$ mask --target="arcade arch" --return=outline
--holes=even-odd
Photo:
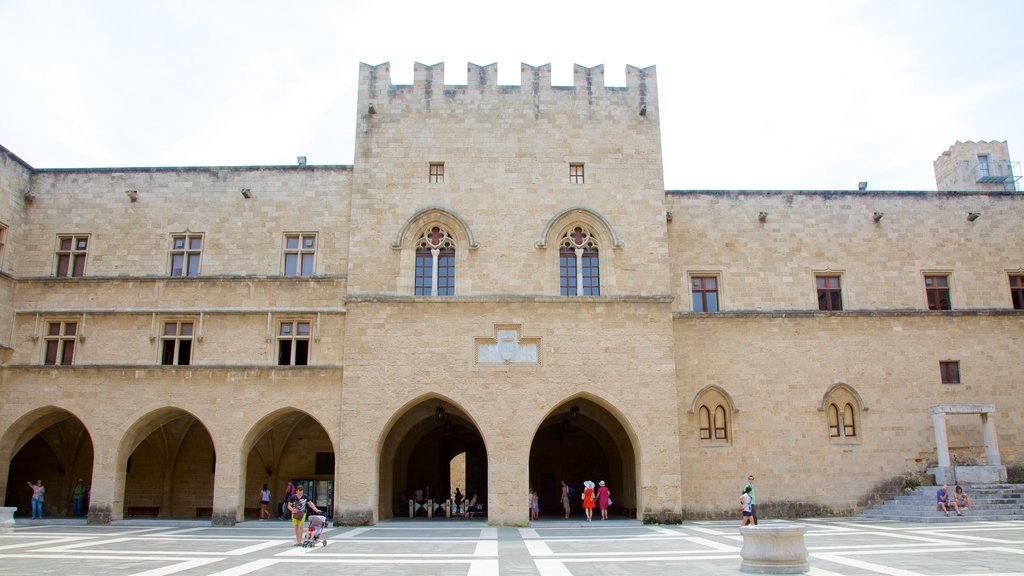
[[[425,490],[429,487],[431,497],[439,503],[449,498],[458,486],[467,496],[467,501],[475,492],[480,503],[487,503],[487,450],[479,428],[465,410],[449,399],[437,395],[414,400],[397,412],[389,425],[380,444],[378,518],[408,517],[408,503],[418,489]],[[464,476],[453,470],[453,462],[464,461]],[[453,477],[464,477],[465,485],[459,486],[453,485]],[[414,505],[414,512],[424,516],[427,510]]]
[[[639,498],[638,457],[634,435],[624,426],[623,421],[598,399],[582,395],[566,401],[550,412],[538,428],[531,446],[529,465],[529,486],[538,491],[542,515],[559,516],[564,513],[559,499],[562,479],[575,489],[576,495],[570,502],[574,516],[580,514],[582,486],[586,479],[596,483],[603,479],[611,489],[613,503],[609,513],[635,517],[640,506]]]
[[[116,476],[115,495],[119,495],[123,505],[120,511],[123,518],[138,514],[155,515],[165,518],[208,518],[212,515],[216,453],[212,438],[206,427],[194,415],[179,408],[165,407],[149,413],[141,418],[128,430],[120,444],[118,458],[121,473]]]
[[[32,492],[26,483],[41,480],[47,491],[44,509],[44,516],[72,516],[72,491],[79,478],[91,485],[94,455],[92,438],[82,422],[71,412],[55,406],[47,406],[27,413],[11,427],[0,442],[0,462],[9,461],[5,494],[5,505],[18,507],[19,515],[29,515]],[[88,501],[83,501],[82,516],[88,511]]]
[[[323,511],[329,518],[333,517],[335,454],[333,443],[322,424],[307,413],[296,408],[288,407],[276,411],[264,417],[250,430],[242,444],[243,469],[245,476],[243,485],[244,517],[258,518],[260,490],[265,483],[271,491],[270,513],[272,518],[280,515],[286,483],[290,481],[303,487],[306,495],[312,498],[317,508]]]

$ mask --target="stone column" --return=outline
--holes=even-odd
[[[995,426],[991,413],[981,413],[983,438],[986,458],[986,464],[989,466],[1001,466],[1001,459],[999,451],[998,442]]]
[[[936,444],[937,458],[937,467],[948,467],[951,465],[948,445],[946,421],[946,414],[943,412],[933,412],[932,417]]]
[[[243,512],[245,475],[241,467],[237,445],[228,445],[217,452],[217,462],[214,481],[213,507],[211,521],[213,525],[226,526],[231,526],[237,523],[242,517]]]
[[[109,525],[112,520],[119,520],[123,518],[125,463],[118,463],[115,444],[98,435],[93,437],[94,447],[94,462],[90,486],[89,503],[87,523],[91,525]]]

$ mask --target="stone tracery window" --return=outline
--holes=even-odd
[[[564,234],[559,245],[560,294],[564,296],[574,296],[578,295],[591,296],[600,295],[600,277],[599,254],[597,241],[588,229],[581,226],[576,226]]]
[[[433,226],[425,231],[416,242],[415,268],[415,296],[449,296],[455,294],[455,240],[448,231],[439,226]]]
[[[714,440],[723,441],[728,440],[728,434],[726,409],[720,404],[715,407],[713,413],[709,405],[701,405],[699,411],[699,434],[701,440],[710,441]]]
[[[829,440],[843,443],[860,442],[860,432],[858,428],[860,412],[867,409],[862,406],[859,394],[847,385],[840,383],[832,387],[824,396],[819,410],[825,410]]]

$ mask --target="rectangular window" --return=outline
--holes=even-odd
[[[571,163],[569,166],[569,180],[571,184],[585,184],[584,171],[584,164],[580,163]]]
[[[285,234],[284,271],[284,276],[312,276],[314,272],[316,243],[316,233],[308,234]]]
[[[58,247],[56,255],[57,266],[56,273],[56,277],[79,277],[84,276],[84,270],[86,261],[88,245],[89,240],[88,236],[68,236],[58,236]]]
[[[202,234],[184,234],[172,236],[171,265],[171,277],[178,277],[183,276],[194,277],[199,276],[203,238]]]
[[[692,300],[694,312],[719,312],[718,299],[717,277],[711,276],[691,277]]]
[[[929,310],[951,310],[951,305],[949,283],[949,277],[944,275],[929,275],[925,277],[925,281],[927,300]]]
[[[309,359],[310,329],[310,321],[288,321],[280,323],[278,341],[278,365],[308,365]]]
[[[430,249],[422,248],[417,250],[416,255],[415,274],[415,296],[430,296],[432,288],[433,257]]]
[[[190,321],[173,321],[164,323],[164,328],[161,338],[161,365],[190,365],[194,324]]]
[[[987,178],[991,175],[990,172],[989,155],[978,155],[978,175],[979,179]]]
[[[583,295],[590,296],[596,296],[600,294],[599,255],[597,249],[588,247],[584,249],[582,256],[582,271]]]
[[[837,311],[843,309],[841,295],[841,281],[839,276],[834,276],[818,275],[816,279],[818,306],[819,310],[826,311]]]
[[[444,163],[429,163],[429,183],[444,183]]]
[[[959,361],[940,361],[940,366],[941,382],[944,384],[961,384]]]
[[[572,248],[564,247],[560,250],[559,258],[560,278],[560,294],[563,296],[573,296],[577,295],[577,260],[575,252]]]
[[[450,296],[455,294],[455,252],[454,248],[444,248],[439,251],[437,269],[437,296]]]
[[[1013,308],[1019,310],[1024,309],[1024,275],[1010,275],[1009,278],[1012,303]]]
[[[44,365],[73,365],[75,344],[77,339],[77,322],[63,321],[47,322],[47,333],[45,337],[45,352]]]

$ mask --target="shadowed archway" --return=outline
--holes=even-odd
[[[562,479],[576,491],[570,502],[573,516],[580,518],[583,481],[590,480],[596,483],[603,479],[610,489],[613,503],[609,510],[611,514],[635,517],[639,506],[638,497],[637,457],[632,437],[616,415],[593,399],[580,396],[563,403],[549,413],[537,430],[531,447],[529,479],[530,486],[538,492],[542,516],[561,517],[564,513],[560,499]]]
[[[92,439],[84,425],[76,416],[64,409],[48,405],[25,415],[11,428],[4,440],[3,451],[13,455],[10,460],[4,501],[6,506],[17,506],[19,516],[30,516],[32,492],[27,483],[42,480],[46,490],[44,504],[44,516],[72,516],[74,512],[73,491],[80,478],[87,487],[91,484],[94,456]],[[82,501],[80,515],[86,515],[88,508],[88,493]]]
[[[487,451],[477,426],[459,406],[446,398],[430,397],[412,403],[397,413],[381,445],[379,476],[379,504],[378,513],[380,518],[407,517],[409,513],[409,500],[414,498],[417,490],[429,490],[431,498],[440,503],[451,498],[456,486],[452,484],[452,461],[462,461],[458,457],[464,454],[466,486],[459,486],[469,499],[474,493],[478,495],[478,502],[486,504],[487,498]],[[421,516],[426,515],[426,509],[413,504],[413,511]]]

